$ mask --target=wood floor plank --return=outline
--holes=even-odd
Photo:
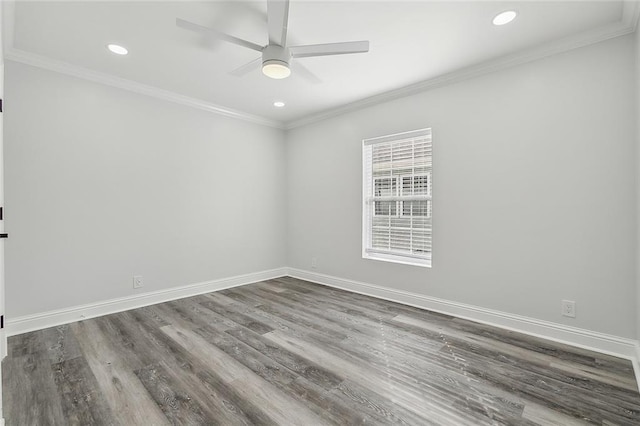
[[[286,297],[284,293],[271,295],[267,300],[272,303],[264,303],[258,307],[262,310],[297,323],[304,324],[307,328],[315,330],[320,333],[331,331],[341,338],[345,337],[350,333],[357,332],[369,335],[377,335],[379,331],[377,326],[372,327],[368,327],[356,321],[350,322],[344,320],[349,317],[340,313],[336,315],[337,311],[331,311],[330,309],[320,308],[314,305],[302,304]],[[259,297],[264,297],[269,296],[267,292],[263,290],[257,290],[256,293]]]
[[[135,373],[138,377],[146,389],[153,398],[168,420],[173,424],[197,425],[214,424],[221,424],[215,421],[215,417],[206,412],[205,407],[194,400],[191,393],[187,391],[174,380],[170,377],[169,369],[161,364],[150,365],[138,370]]]
[[[211,370],[219,372],[224,381],[228,383],[255,405],[263,407],[269,417],[278,424],[322,425],[324,421],[303,405],[285,395],[271,384],[260,379],[257,375],[193,332],[183,329],[179,329],[172,326],[165,326],[161,330],[172,338],[192,354],[208,363]]]
[[[255,308],[257,311],[266,313],[278,318],[295,328],[301,326],[310,331],[314,331],[319,334],[323,334],[332,339],[344,339],[348,335],[342,330],[338,330],[324,317],[316,317],[308,313],[303,306],[298,306],[298,309],[291,310],[291,303],[283,303],[281,298],[276,295],[272,295],[260,290],[255,290],[250,293],[263,300],[263,303]]]
[[[81,357],[60,362],[52,366],[55,381],[60,398],[66,424],[73,425],[115,425],[119,423],[99,390],[97,381],[86,360]]]
[[[454,421],[464,422],[465,420],[450,416],[452,413],[445,410],[418,395],[411,390],[406,389],[402,391],[400,387],[390,375],[386,377],[369,367],[365,368],[310,343],[286,336],[276,330],[264,336],[283,348],[324,366],[330,370],[343,372],[346,378],[358,383],[379,394],[385,396],[394,395],[394,402],[401,407],[418,413],[423,412],[424,404],[429,406],[433,409],[429,413],[430,417],[444,424]],[[467,419],[465,424],[473,424],[471,419]]]
[[[24,354],[24,342],[30,341],[29,346],[34,342],[30,339],[13,339],[14,343],[19,340],[20,348],[13,353],[19,353],[19,356],[8,356],[2,363],[3,372],[2,376],[3,382],[2,390],[3,402],[3,412],[7,426],[40,425],[45,424],[56,425],[65,423],[62,407],[62,402],[53,378],[50,361],[43,350]]]
[[[216,292],[212,293],[204,294],[195,298],[196,299],[200,299],[204,298],[205,299],[212,300],[218,303],[226,306],[229,305],[237,305],[236,300],[228,297],[226,291],[222,291],[220,292]]]
[[[201,371],[199,377],[202,382],[194,382],[189,376],[182,373],[176,373],[172,367],[162,363],[149,366],[135,372],[165,414],[173,424],[222,425],[250,425],[254,424],[269,425],[275,425],[271,419],[261,410],[247,402],[240,392],[229,392],[227,388],[230,384],[222,382],[217,378],[205,371]]]
[[[410,333],[405,333],[401,324],[390,322],[387,316],[362,314],[361,310],[348,310],[344,312],[334,308],[341,308],[323,297],[316,296],[313,300],[309,299],[299,299],[295,298],[289,299],[285,293],[269,298],[269,300],[256,308],[304,325],[308,328],[312,328],[324,335],[329,331],[335,335],[334,339],[354,338],[359,333],[374,340],[378,340],[382,337],[382,333],[393,334],[384,339],[390,345],[398,344],[404,346],[413,344],[418,353],[423,353],[431,344],[434,351],[439,350],[442,345],[440,341],[418,338]],[[239,289],[245,292],[250,292],[250,289]],[[306,325],[311,322],[312,326]],[[264,296],[264,292],[260,293]]]
[[[299,292],[300,288],[292,287],[284,290],[278,293],[282,297],[290,300],[295,303],[305,306],[314,306],[324,309],[329,308],[341,312],[349,314],[353,314],[358,317],[367,317],[373,320],[386,319],[390,319],[398,314],[394,313],[386,311],[375,306],[376,309],[371,309],[371,304],[366,305],[362,303],[357,303],[343,297],[334,296],[328,293],[323,293],[307,289]],[[269,291],[269,286],[257,286],[255,287],[265,291]],[[239,292],[244,291],[240,287]]]
[[[373,419],[373,423],[382,425],[387,424],[391,424],[414,425],[418,424],[425,425],[438,425],[439,423],[428,418],[422,417],[411,411],[394,403],[394,397],[387,398],[380,395],[368,388],[360,385],[352,381],[348,380],[343,382],[334,390],[330,392],[345,401],[347,401],[354,407],[354,411],[365,413]]]
[[[122,359],[112,343],[106,339],[98,327],[95,321],[84,321],[72,324],[71,328],[77,339],[82,352],[97,380],[102,396],[111,409],[118,422],[123,425],[133,425],[148,424],[161,426],[170,424],[168,420],[146,390],[138,378]]]
[[[265,299],[262,299],[258,296],[248,296],[262,302],[256,305],[252,310],[243,310],[244,314],[259,321],[264,322],[269,325],[274,329],[285,331],[291,335],[300,336],[304,334],[311,334],[319,337],[322,335],[334,340],[341,340],[347,337],[347,335],[320,327],[313,322],[308,321],[303,318],[290,316],[290,313],[278,308],[275,304]]]
[[[613,420],[618,425],[637,425],[640,421],[640,412],[636,409],[631,410],[620,401],[616,400],[607,401],[607,396],[595,394],[589,395],[583,394],[579,400],[572,397],[578,390],[573,387],[547,377],[513,370],[507,371],[498,365],[487,363],[481,366],[472,365],[468,367],[469,372],[474,376],[482,379],[494,385],[518,394],[526,399],[551,408],[554,410],[572,417],[580,417],[586,421],[590,420],[600,423],[606,418]]]
[[[287,368],[285,368],[267,356],[259,352],[252,347],[236,339],[228,334],[217,332],[213,330],[200,328],[193,331],[208,342],[216,347],[266,381],[277,386],[285,386],[289,384],[297,378],[296,374]]]
[[[254,331],[237,323],[227,320],[225,325],[219,327],[215,317],[225,318],[220,315],[196,303],[190,303],[185,300],[180,303],[167,303],[178,316],[173,318],[173,325],[182,329],[193,331],[208,342],[221,350],[241,364],[248,368],[259,376],[271,383],[278,384],[287,384],[293,381],[297,376],[292,372],[250,346],[238,340],[231,335],[226,333],[230,322],[234,329],[240,329],[253,334]],[[241,323],[250,324],[255,322],[243,317]],[[211,317],[215,320],[212,324]]]
[[[165,325],[170,325],[178,321],[185,323],[191,328],[208,327],[223,331],[238,326],[235,322],[198,304],[195,300],[180,300],[182,301],[171,302],[160,305],[157,309],[166,318],[170,318]]]
[[[32,332],[8,337],[8,352],[9,356],[14,357],[46,352],[46,346],[43,337],[44,330],[40,330]]]
[[[201,305],[218,314],[233,321],[238,324],[250,329],[259,334],[264,334],[274,329],[264,322],[259,321],[252,317],[240,312],[236,309],[231,308],[227,305],[220,304],[212,298],[212,300],[204,301],[200,302]]]
[[[69,325],[62,325],[60,326],[54,327],[42,330],[43,334],[42,338],[49,357],[52,363],[56,363],[72,359],[82,355],[75,336],[72,332]]]
[[[492,419],[502,417],[503,412],[511,417],[520,415],[522,408],[515,415],[510,408],[516,405],[513,401],[505,401],[478,389],[477,384],[469,383],[470,379],[456,369],[457,365],[449,362],[446,358],[429,356],[428,363],[416,363],[416,358],[410,356],[407,352],[391,350],[387,347],[383,352],[367,351],[360,351],[341,342],[336,343],[328,342],[323,342],[323,349],[343,360],[356,364],[360,361],[364,361],[372,374],[376,374],[380,377],[390,376],[393,384],[405,389],[430,400],[439,400],[443,403],[450,401],[455,405],[463,405],[469,410],[476,411],[477,416],[488,417]],[[482,406],[484,411],[478,412],[476,407]],[[308,339],[307,343],[314,343]]]
[[[184,412],[189,416],[204,416],[206,424],[269,424],[269,420],[259,408],[246,401],[238,392],[228,386],[228,382],[220,371],[208,369],[205,361],[195,356],[145,319],[139,312],[134,311],[118,314],[123,318],[112,318],[123,336],[136,335],[138,340],[146,343],[137,347],[135,352],[146,366],[135,371],[139,378],[147,378],[145,386],[158,402],[158,390],[147,387],[156,384],[164,389],[164,385],[173,385],[180,398],[190,397],[190,407],[198,407],[197,415]],[[188,409],[183,404],[176,408]],[[175,416],[175,409],[170,414]]]
[[[302,377],[299,377],[289,385],[289,394],[305,405],[328,423],[339,425],[371,425],[376,424],[376,420],[367,413],[360,409],[360,407],[341,397],[332,393],[326,389],[321,387]]]
[[[516,425],[640,425],[640,395],[630,361],[457,318],[287,277],[281,278],[141,308],[11,337],[8,349],[9,355],[3,362],[3,400],[6,425],[162,425],[173,424],[214,425],[383,425],[392,424],[453,426]]]
[[[598,353],[577,347],[571,347],[552,341],[490,326],[460,319],[455,319],[450,323],[450,327],[456,327],[461,330],[466,330],[480,337],[507,344],[523,349],[531,353],[551,355],[555,360],[562,360],[577,364],[603,369],[611,374],[618,374],[621,380],[633,377],[633,368],[630,361],[605,354]]]
[[[585,422],[579,419],[574,418],[534,403],[529,403],[524,409],[522,418],[535,424],[543,426],[581,426],[585,424]]]
[[[238,340],[252,347],[281,365],[296,373],[301,377],[326,390],[331,390],[345,379],[329,371],[318,364],[310,361],[294,353],[283,349],[266,338],[247,329],[239,328],[226,331]]]
[[[460,328],[461,321],[456,320],[449,324],[457,330],[461,330],[474,338],[478,342],[483,342],[510,352],[519,352],[519,356],[523,356],[529,359],[544,359],[549,365],[554,364],[564,366],[574,371],[581,371],[599,380],[603,380],[615,385],[623,387],[635,392],[638,388],[633,371],[633,367],[630,361],[617,358],[604,354],[599,354],[580,348],[568,347],[562,344],[506,330],[491,330],[481,323],[475,333],[471,322],[466,321],[464,327]]]
[[[422,389],[424,393],[434,392],[459,405],[475,406],[479,402],[486,409],[484,415],[494,418],[501,417],[500,413],[505,413],[507,418],[516,418],[521,416],[523,406],[521,402],[505,393],[490,392],[485,389],[479,381],[466,374],[464,363],[450,359],[441,353],[434,356],[430,355],[420,358],[409,352],[387,348],[381,350],[373,349],[364,344],[353,346],[349,340],[332,346],[341,357],[354,361],[359,359],[366,360],[367,365],[390,374],[397,378],[405,381],[405,387]],[[459,399],[460,395],[465,396],[464,400]]]
[[[520,347],[489,339],[466,332],[454,332],[454,330],[447,330],[449,346],[460,353],[472,354],[475,359],[484,359],[487,363],[500,358],[502,366],[511,366],[517,370],[525,370],[533,374],[560,381],[570,385],[593,391],[617,400],[630,402],[633,406],[637,401],[637,388],[633,379],[632,383],[636,389],[630,388],[629,382],[619,381],[607,374],[600,373],[592,367],[577,364],[578,367],[569,368],[567,362],[566,359],[554,362],[555,358],[550,355],[534,351],[527,351]],[[434,326],[428,322],[400,315],[394,320],[416,326],[426,330],[434,331]]]

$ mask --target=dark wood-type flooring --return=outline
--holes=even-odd
[[[9,355],[2,364],[4,413],[7,425],[226,425],[249,424],[271,425],[378,424],[445,425],[556,425],[593,424],[640,425],[640,398],[631,362],[451,317],[293,279],[283,278],[147,307],[11,337],[9,341]]]

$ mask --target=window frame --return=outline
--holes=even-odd
[[[363,170],[362,231],[362,259],[376,260],[423,267],[432,267],[432,261],[432,181],[432,166],[433,156],[432,151],[431,128],[417,130],[363,140],[362,151]],[[423,157],[425,166],[418,161],[418,167],[427,169],[417,173],[400,173],[393,175],[391,171],[389,176],[374,176],[374,168],[375,164],[373,147],[367,149],[368,146],[383,143],[391,144],[397,142],[412,139],[411,168],[416,172],[416,141],[426,137],[425,148],[431,151]],[[397,246],[393,248],[383,249],[373,247],[376,227],[378,231],[388,229],[391,237],[394,230],[401,233],[407,229],[411,235],[407,238],[410,247],[405,251]],[[409,219],[413,217],[425,218],[426,224],[423,229],[416,228],[414,223],[410,222],[408,227],[391,225],[383,226],[375,224],[374,218],[389,218],[389,223],[394,219]],[[390,196],[391,200],[385,200],[386,196],[378,195],[382,200],[376,199],[375,188],[377,180],[390,179],[395,183],[395,193]],[[406,177],[414,179],[418,177],[426,177],[426,194],[415,194],[415,181],[411,182],[412,194],[404,194],[403,182]],[[418,215],[404,214],[404,202],[427,200],[425,215]],[[428,251],[423,254],[416,254],[419,250],[414,246],[416,229],[425,233],[423,237],[428,241]],[[378,214],[375,203],[383,201],[395,202],[394,214]],[[394,188],[394,183],[389,183],[388,188]],[[407,200],[397,199],[403,197],[414,198]],[[405,241],[400,240],[400,245]]]

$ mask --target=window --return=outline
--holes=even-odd
[[[410,132],[363,140],[363,257],[368,258],[431,267],[432,216],[432,152],[431,129],[423,129]]]

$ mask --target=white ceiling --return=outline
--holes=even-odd
[[[315,84],[301,77],[293,65],[291,78],[273,81],[257,70],[243,77],[229,75],[230,71],[258,57],[260,53],[177,28],[174,21],[177,17],[217,29],[262,45],[267,44],[266,2],[237,1],[181,1],[107,2],[85,1],[55,2],[18,1],[10,10],[13,38],[10,34],[9,59],[26,55],[54,60],[154,87],[199,100],[283,123],[289,123],[377,95],[445,75],[498,58],[543,46],[571,37],[575,39],[620,24],[626,11],[622,1],[515,1],[434,2],[430,1],[291,1],[289,19],[289,39],[291,45],[363,40],[370,40],[370,53],[298,59],[322,81]],[[491,20],[497,13],[514,8],[519,14],[515,21],[502,27],[492,25]],[[111,54],[105,47],[110,42],[128,47],[130,54],[124,57]],[[272,104],[276,99],[286,102],[286,108],[276,109]]]

